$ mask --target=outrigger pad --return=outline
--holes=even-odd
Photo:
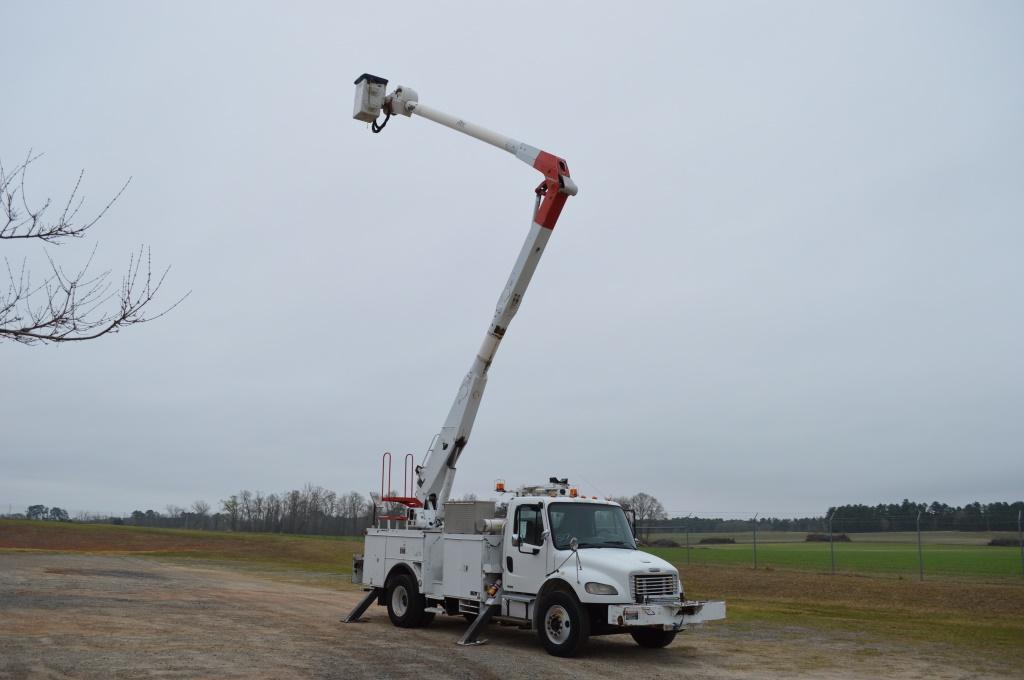
[[[351,611],[347,616],[341,619],[341,622],[345,623],[364,622],[359,618],[379,596],[379,589],[375,588],[369,591],[363,599]]]
[[[500,609],[499,605],[483,606],[478,615],[470,625],[462,637],[457,642],[458,645],[467,646],[486,644],[486,640],[480,640],[478,637],[482,629],[489,623],[491,619]]]

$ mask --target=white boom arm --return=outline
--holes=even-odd
[[[487,373],[508,326],[518,309],[566,199],[577,192],[564,159],[419,103],[415,91],[401,86],[385,97],[386,80],[365,74],[355,81],[357,86],[354,118],[372,122],[375,133],[382,129],[391,115],[420,116],[505,150],[544,174],[544,180],[536,190],[536,201],[532,224],[504,289],[498,301],[494,316],[469,371],[463,380],[440,433],[434,438],[423,464],[416,467],[415,498],[393,498],[412,507],[423,507],[427,514],[443,520],[443,504],[450,496],[458,459],[467,445],[487,379]],[[387,115],[383,124],[374,123],[382,109]]]

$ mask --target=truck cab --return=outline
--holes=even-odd
[[[503,540],[503,594],[524,603],[514,613],[531,621],[547,651],[557,655],[574,655],[590,635],[630,632],[639,645],[659,648],[670,643],[686,625],[724,617],[724,603],[687,602],[678,570],[665,560],[639,550],[623,509],[615,502],[575,496],[520,496],[509,501]]]

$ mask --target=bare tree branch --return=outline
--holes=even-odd
[[[76,223],[76,219],[84,201],[78,194],[85,171],[81,171],[59,217],[52,221],[46,220],[46,214],[53,202],[49,197],[40,205],[32,208],[26,194],[25,183],[28,167],[43,154],[32,155],[31,150],[25,160],[8,173],[0,161],[0,207],[3,222],[0,228],[0,239],[36,239],[53,244],[64,238],[80,238],[103,217],[124,192],[131,181],[130,177],[101,211],[90,220]]]
[[[94,273],[90,272],[96,250],[95,246],[82,268],[68,272],[46,252],[50,272],[40,281],[34,282],[24,259],[17,268],[4,258],[8,279],[6,290],[0,289],[0,338],[24,344],[89,340],[159,318],[173,309],[187,297],[187,293],[162,311],[151,313],[149,308],[163,284],[170,267],[154,276],[149,248],[143,246],[137,253],[131,253],[119,287],[115,287],[110,270]],[[84,201],[78,194],[84,171],[80,174],[60,216],[54,221],[47,221],[44,216],[52,201],[47,198],[40,207],[31,208],[25,192],[26,169],[40,156],[30,154],[10,173],[0,165],[0,239],[36,239],[48,244],[57,244],[62,238],[79,238],[103,217],[128,186],[129,180],[94,218],[85,222],[75,222]]]

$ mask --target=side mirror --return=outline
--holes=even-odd
[[[513,534],[511,540],[513,548],[514,547],[518,547],[521,545],[521,541],[520,537],[516,534]]]
[[[572,552],[576,552],[578,549],[578,539],[574,536],[570,538],[569,547]]]

